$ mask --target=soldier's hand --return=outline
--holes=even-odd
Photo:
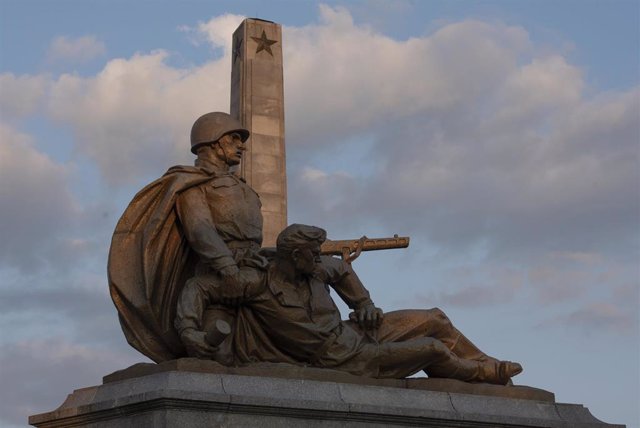
[[[366,330],[377,329],[380,325],[383,319],[383,311],[372,303],[368,304],[355,311],[355,316],[356,320],[360,327]]]
[[[219,271],[220,276],[222,279],[224,284],[221,293],[221,298],[220,300],[223,305],[234,307],[240,306],[244,299],[244,288],[241,283],[239,275],[240,271],[236,265],[232,265],[224,268]]]
[[[181,336],[181,340],[187,351],[187,353],[190,357],[194,357],[202,359],[212,359],[216,353],[216,348],[208,344],[205,339],[206,333],[202,331],[198,331],[194,329],[190,328],[182,332]]]
[[[237,283],[238,281],[239,268],[235,265],[230,265],[220,269],[219,274],[225,283],[225,284],[232,283]]]

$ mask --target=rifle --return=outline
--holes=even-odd
[[[400,237],[396,234],[391,238],[368,238],[364,236],[359,239],[347,240],[326,240],[321,246],[321,254],[326,255],[340,255],[345,262],[351,263],[359,256],[362,251],[384,250],[398,248],[407,248],[409,245],[410,237]]]

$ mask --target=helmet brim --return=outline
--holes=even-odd
[[[242,142],[246,142],[250,135],[250,132],[247,130],[243,128],[239,128],[239,129],[229,131],[224,134],[222,136],[234,133],[236,133],[240,134]]]
[[[234,133],[238,133],[240,135],[242,143],[245,143],[249,137],[250,133],[247,129],[239,128],[240,129],[235,129],[224,133],[218,140],[206,142],[202,142],[198,144],[191,147],[191,151],[193,154],[197,154],[197,149],[205,145],[212,144],[216,143],[221,138],[226,135]]]

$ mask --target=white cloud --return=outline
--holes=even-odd
[[[11,73],[2,73],[0,76],[0,116],[6,119],[10,118],[26,116],[35,112],[45,96],[49,82],[49,78],[44,75],[39,75],[33,76],[27,75],[17,76]]]
[[[200,22],[196,28],[190,30],[196,31],[206,38],[207,41],[215,48],[220,47],[224,49],[225,55],[231,51],[232,39],[232,34],[245,18],[244,16],[231,14],[225,14],[213,18],[206,22]]]
[[[43,261],[38,258],[49,240],[55,240],[75,218],[78,212],[78,207],[67,187],[67,167],[57,163],[34,147],[32,138],[0,122],[0,204],[3,208],[0,212],[0,227],[2,238],[0,242],[0,265],[18,266],[27,271],[37,269]]]
[[[285,27],[283,31],[288,137],[291,144],[313,144],[368,131],[370,127],[381,128],[410,115],[457,109],[463,103],[487,96],[496,90],[510,73],[516,69],[519,56],[528,50],[530,44],[526,32],[520,28],[469,21],[448,25],[431,36],[398,41],[376,32],[368,27],[355,25],[346,9],[321,6],[321,23],[297,28]]]
[[[115,59],[110,61],[96,77],[84,78],[74,75],[63,74],[52,86],[49,108],[51,115],[57,120],[72,127],[76,137],[76,148],[97,163],[108,182],[122,184],[149,173],[161,174],[162,170],[175,163],[188,162],[191,156],[189,152],[189,131],[194,119],[206,112],[216,110],[229,111],[229,56],[193,69],[177,69],[165,64],[168,54],[163,51],[156,51],[146,55],[138,54],[129,59]]]
[[[538,56],[524,28],[469,20],[448,24],[429,35],[398,41],[354,22],[346,9],[321,6],[319,23],[302,27],[284,27],[285,83],[291,211],[309,223],[338,224],[345,230],[359,226],[363,216],[401,233],[424,235],[441,248],[466,249],[482,241],[489,249],[526,258],[526,252],[591,252],[600,245],[618,247],[616,251],[637,250],[628,239],[637,230],[638,194],[638,88],[624,93],[597,94],[588,98],[582,71],[553,51]],[[242,17],[224,14],[195,28],[215,47],[226,46],[223,57],[199,66],[180,69],[167,64],[168,53],[159,51],[109,61],[99,74],[86,78],[66,74],[52,82],[48,113],[74,131],[76,149],[96,162],[104,176],[113,184],[129,183],[143,175],[159,175],[169,164],[189,162],[188,131],[195,118],[206,111],[229,109],[230,35]],[[355,164],[347,174],[322,172],[336,169],[306,162],[310,151],[329,153],[363,138],[375,141],[362,158],[364,169]]]
[[[603,261],[603,255],[598,253],[592,252],[565,252],[561,251],[559,252],[551,253],[550,256],[558,260],[567,261],[588,266],[594,265]]]
[[[5,393],[0,404],[0,423],[4,426],[12,424],[24,427],[28,416],[53,410],[62,404],[64,397],[75,389],[100,384],[102,376],[137,362],[139,358],[125,348],[112,349],[85,346],[70,342],[62,337],[50,337],[45,340],[33,340],[0,346],[0,362],[2,366],[3,389],[12,393]]]
[[[531,62],[521,67],[508,76],[503,86],[498,92],[499,104],[494,117],[489,120],[497,127],[513,125],[528,124],[534,121],[539,122],[544,119],[575,106],[580,100],[584,86],[582,74],[580,69],[567,63],[562,56],[556,54],[541,58],[533,58]]]
[[[415,294],[415,302],[427,305],[442,305],[446,307],[455,307],[474,308],[481,306],[489,306],[499,304],[505,304],[511,302],[523,291],[525,282],[525,275],[522,269],[499,267],[476,266],[472,267],[466,266],[446,270],[444,274],[447,286],[429,294],[419,293]]]
[[[376,140],[366,157],[368,173],[358,175],[361,165],[352,165],[358,192],[333,176],[312,182],[296,176],[290,186],[291,211],[309,214],[322,212],[324,223],[353,222],[343,227],[356,227],[363,211],[389,229],[428,236],[436,245],[458,248],[485,241],[494,250],[589,252],[604,245],[623,251],[638,251],[630,239],[637,232],[640,210],[637,144],[639,140],[640,91],[637,87],[627,92],[589,95],[582,71],[558,53],[547,52],[538,57],[524,28],[472,21],[448,24],[431,35],[399,42],[354,22],[345,9],[322,6],[320,24],[284,29],[288,159],[299,160],[290,170],[295,173],[306,166],[301,151],[332,152],[358,138]],[[326,210],[333,201],[346,201],[339,210]],[[333,171],[332,166],[315,163],[314,169]]]
[[[290,171],[288,178],[288,185],[289,201],[294,204],[289,211],[289,223],[313,224],[323,227],[332,234],[338,235],[343,234],[355,233],[353,229],[349,230],[349,222],[340,222],[341,214],[352,213],[357,211],[363,187],[356,178],[345,172],[337,172],[329,174],[314,168],[306,167],[299,171]],[[365,226],[366,220],[361,216],[360,226]]]
[[[624,335],[635,332],[637,335],[638,325],[637,314],[614,305],[608,302],[595,302],[569,313],[545,321],[540,324],[541,327],[556,327],[559,325],[581,330],[589,335],[602,333],[603,331],[609,334]]]
[[[562,265],[541,264],[533,267],[529,269],[528,276],[533,293],[539,302],[547,305],[561,303],[570,300],[574,300],[584,295],[593,284],[594,274],[583,266],[577,269],[570,265]]]
[[[80,62],[86,62],[106,54],[106,48],[103,42],[98,40],[94,35],[88,35],[75,38],[60,36],[56,37],[51,43],[48,52],[48,60],[53,61],[62,60]]]
[[[3,271],[3,280],[0,289],[0,327],[5,332],[0,342],[4,343],[42,337],[42,325],[47,325],[49,335],[57,334],[86,343],[99,343],[106,346],[124,344],[124,339],[119,327],[115,308],[109,296],[107,281],[104,271],[104,261],[106,257],[101,257],[102,267],[93,274],[89,274],[93,261],[91,255],[78,256],[75,261],[81,261],[82,266],[75,265],[68,273],[52,269],[41,272],[30,272],[30,287],[24,287],[24,277],[11,281],[6,279]]]

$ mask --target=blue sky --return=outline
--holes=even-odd
[[[441,307],[461,330],[491,355],[522,362],[525,371],[515,382],[554,391],[558,401],[585,404],[598,419],[640,427],[637,403],[640,399],[639,304],[639,226],[640,8],[638,1],[355,1],[349,2],[57,1],[0,1],[0,325],[1,425],[23,426],[26,415],[54,409],[72,389],[99,383],[101,376],[145,359],[126,345],[106,290],[106,255],[114,225],[134,193],[174,164],[192,162],[187,135],[194,118],[210,110],[229,111],[230,35],[243,17],[261,17],[283,24],[290,221],[324,226],[332,239],[400,234],[412,236],[411,249],[365,254],[354,264],[377,304],[386,310],[414,307]]]

